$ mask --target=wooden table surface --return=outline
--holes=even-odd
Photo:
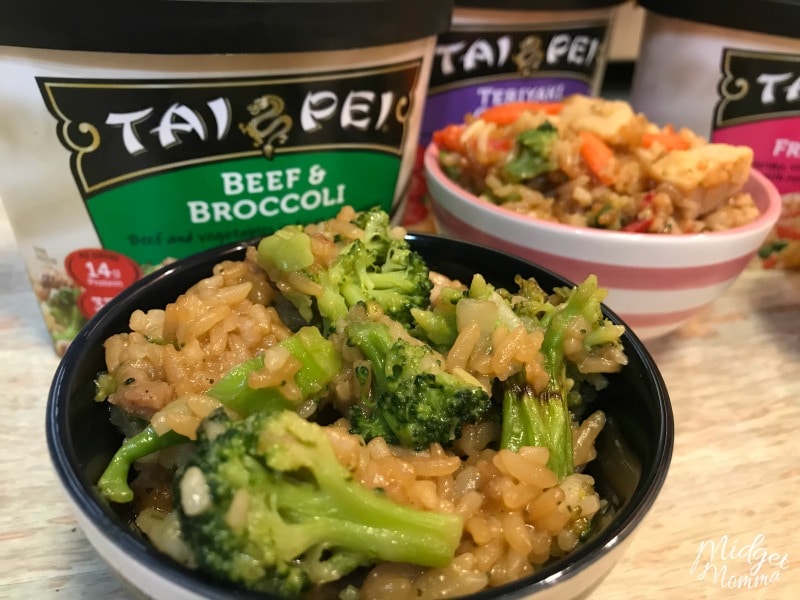
[[[666,380],[674,408],[676,431],[674,456],[664,488],[619,565],[591,596],[589,600],[751,598],[800,599],[800,273],[747,271],[707,313],[671,336],[647,344]],[[0,396],[6,423],[0,430],[0,598],[108,600],[125,598],[122,588],[77,527],[51,466],[44,435],[46,394],[58,360],[51,347],[6,216],[0,204]]]

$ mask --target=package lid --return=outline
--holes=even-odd
[[[763,33],[794,38],[800,37],[800,0],[639,0],[639,4],[646,9],[661,15],[746,31]]]
[[[67,2],[47,0],[24,0],[0,3],[0,45],[62,50],[170,54],[245,53],[277,53],[344,50],[371,47],[420,39],[446,31],[452,15],[452,0],[148,0],[117,2],[110,0],[93,0],[86,2]]]

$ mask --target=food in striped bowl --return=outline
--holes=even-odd
[[[672,332],[715,300],[746,267],[778,218],[782,202],[773,184],[752,167],[752,151],[746,147],[710,143],[686,129],[656,126],[623,101],[574,96],[556,104],[519,103],[497,106],[438,131],[425,156],[425,171],[435,220],[441,233],[504,250],[538,263],[576,282],[595,273],[609,290],[607,302],[641,338],[653,338]]]

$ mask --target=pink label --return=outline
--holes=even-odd
[[[719,98],[715,107],[710,138],[712,142],[749,146],[754,152],[753,166],[770,179],[783,196],[800,191],[800,79],[797,75],[800,65],[800,55],[761,51],[743,48],[725,48],[723,52],[719,85]]]
[[[800,117],[786,117],[758,121],[721,128],[714,131],[711,137],[713,142],[737,145],[747,145],[754,150],[754,166],[772,181],[782,195],[800,191]]]

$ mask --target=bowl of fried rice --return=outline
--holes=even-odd
[[[655,125],[624,101],[574,95],[558,103],[516,103],[497,106],[437,131],[424,157],[427,186],[438,233],[498,248],[540,264],[575,282],[594,272],[609,290],[608,304],[645,340],[673,332],[716,300],[750,262],[780,216],[781,199],[774,185],[752,166],[753,154],[749,147],[711,143],[687,129]]]
[[[214,249],[170,264],[136,282],[102,308],[69,346],[52,382],[47,409],[47,440],[53,465],[81,528],[100,556],[133,592],[155,599],[414,598],[580,598],[596,587],[621,559],[643,518],[650,512],[666,478],[673,450],[673,415],[666,386],[646,346],[603,301],[607,291],[594,275],[577,284],[526,260],[484,246],[394,227],[379,209],[357,213],[346,207],[333,219]]]

